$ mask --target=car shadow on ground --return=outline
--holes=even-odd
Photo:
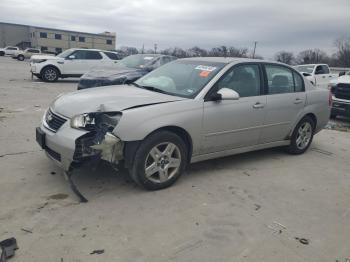
[[[103,161],[101,161],[96,167],[88,163],[74,170],[73,173],[72,179],[77,187],[88,200],[92,200],[99,197],[104,194],[113,195],[117,195],[121,194],[126,195],[135,194],[143,194],[149,192],[135,184],[129,176],[127,170],[116,170],[109,164]],[[189,184],[197,183],[198,179],[212,178],[216,175],[218,170],[229,170],[242,172],[249,167],[249,170],[254,170],[257,162],[260,162],[273,160],[277,161],[288,154],[280,148],[272,148],[274,149],[269,149],[252,152],[236,155],[191,164],[181,178],[174,186],[185,186]]]

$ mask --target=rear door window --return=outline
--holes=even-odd
[[[315,74],[317,75],[322,74],[326,74],[324,70],[324,67],[320,65],[316,67]]]
[[[119,60],[119,58],[118,54],[110,52],[104,52],[105,55],[112,60]]]
[[[324,65],[321,66],[324,73],[325,74],[329,74],[330,73],[329,68],[328,66]]]
[[[75,56],[75,59],[88,60],[97,60],[102,59],[102,57],[100,53],[96,51],[81,50],[77,50],[73,55]]]
[[[276,65],[265,65],[265,69],[267,77],[268,85],[268,94],[276,94],[289,93],[294,92],[294,79],[293,74],[291,70],[285,67]]]

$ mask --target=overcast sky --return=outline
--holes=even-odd
[[[257,53],[269,58],[277,51],[284,50],[297,52],[304,49],[317,47],[329,53],[333,52],[333,45],[335,38],[350,33],[350,0],[239,0],[138,0],[12,0],[0,0],[0,21],[58,28],[70,30],[79,30],[87,32],[96,32],[111,31],[117,33],[117,47],[125,45],[141,48],[144,42],[146,48],[153,48],[153,44],[157,42],[159,50],[175,46],[187,48],[197,45],[206,48],[222,45],[253,48],[253,41],[258,41]]]

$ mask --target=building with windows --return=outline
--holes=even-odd
[[[29,47],[38,48],[42,50],[43,52],[58,53],[70,48],[92,48],[106,50],[114,50],[116,43],[116,33],[106,32],[97,34],[49,28],[0,22],[0,47],[11,45],[20,47],[22,49]]]

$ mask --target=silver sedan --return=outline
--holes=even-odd
[[[231,58],[193,58],[178,60],[165,65],[139,79],[134,84],[96,88],[65,94],[55,99],[44,116],[41,125],[36,131],[37,141],[51,159],[68,171],[80,164],[90,160],[103,160],[115,165],[122,165],[128,169],[134,181],[147,189],[155,190],[170,186],[177,180],[190,163],[266,148],[284,146],[289,153],[296,154],[304,153],[310,145],[314,135],[324,127],[329,119],[331,102],[328,91],[316,88],[303,78],[301,74],[287,65],[259,60]]]

